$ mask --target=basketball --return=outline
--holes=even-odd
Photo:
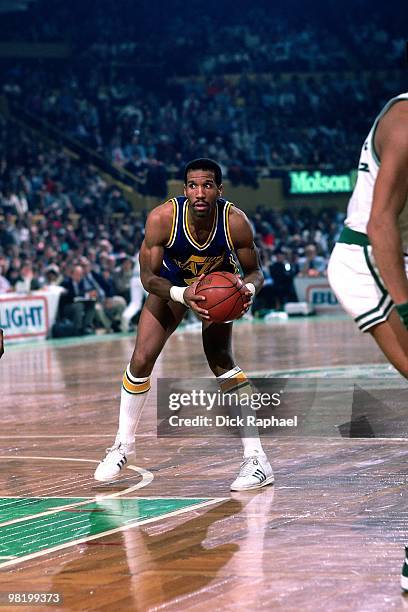
[[[218,323],[222,323],[231,321],[240,318],[246,300],[245,293],[246,289],[241,279],[232,273],[222,271],[210,273],[198,283],[195,293],[206,298],[200,305],[208,311],[211,321]]]

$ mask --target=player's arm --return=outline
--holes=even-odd
[[[172,225],[173,213],[173,206],[171,202],[167,202],[152,211],[148,217],[145,228],[145,236],[139,253],[141,282],[147,292],[154,294],[163,299],[177,301],[188,307],[192,308],[199,316],[207,318],[207,311],[199,307],[198,303],[206,298],[202,296],[194,296],[194,290],[186,293],[187,288],[174,286],[170,281],[160,276],[160,271],[163,261],[164,249],[169,239]]]
[[[4,352],[4,342],[3,331],[0,327],[0,359]]]
[[[244,275],[243,281],[247,288],[248,301],[245,306],[245,311],[250,307],[253,296],[262,288],[264,281],[264,277],[261,269],[258,251],[254,242],[254,237],[252,228],[246,215],[240,210],[235,208],[231,208],[229,218],[230,234],[234,249]]]
[[[402,311],[398,308],[401,317],[408,328],[408,282],[404,266],[403,252],[400,231],[398,225],[398,218],[407,201],[408,193],[408,102],[406,103],[397,103],[385,116],[380,122],[376,135],[376,146],[381,160],[381,164],[377,177],[374,192],[373,205],[367,229],[367,233],[373,249],[374,257],[382,278],[391,297],[397,306],[402,305]]]

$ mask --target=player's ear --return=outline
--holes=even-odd
[[[184,196],[188,197],[187,196],[186,189],[186,184],[184,184],[184,188],[183,193],[184,191]]]
[[[218,190],[219,196],[221,196],[223,192],[223,184],[221,184],[218,186]]]

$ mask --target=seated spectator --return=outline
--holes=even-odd
[[[44,270],[44,282],[42,288],[46,291],[57,293],[61,293],[65,290],[60,284],[61,279],[59,267],[55,264],[51,264]]]
[[[316,246],[313,244],[308,244],[305,248],[304,257],[299,258],[299,276],[311,276],[309,277],[323,276],[327,267],[327,260],[321,256],[318,256]]]
[[[84,282],[87,290],[95,293],[96,300],[95,309],[95,318],[102,326],[107,331],[120,331],[120,326],[121,316],[126,306],[126,301],[122,296],[116,295],[114,281],[111,273],[108,268],[102,268],[101,273],[94,270],[91,263],[86,257],[80,258],[84,269]]]
[[[297,301],[296,294],[293,283],[294,272],[288,260],[285,252],[279,249],[274,252],[275,260],[269,267],[270,275],[273,281],[273,294],[275,303],[273,307],[277,310],[282,310],[285,304],[290,301]]]
[[[15,291],[18,293],[29,293],[40,288],[39,280],[35,277],[33,269],[32,263],[28,261],[23,264],[20,271],[19,276],[15,284]]]
[[[116,294],[121,296],[125,299],[126,303],[130,303],[130,289],[131,281],[133,274],[133,266],[134,266],[132,258],[127,256],[120,260],[120,265],[115,271],[113,277],[114,284],[115,286]]]
[[[9,282],[4,274],[5,270],[5,264],[2,265],[1,260],[0,261],[0,294],[3,294],[8,292],[11,290],[11,286]]]
[[[84,271],[81,265],[75,265],[72,268],[68,277],[62,281],[61,285],[66,291],[61,295],[60,308],[61,315],[69,319],[73,324],[73,335],[85,335],[94,333],[93,325],[95,317],[96,291],[94,290],[89,291],[84,280]]]

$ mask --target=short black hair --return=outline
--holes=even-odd
[[[211,159],[207,158],[198,158],[187,163],[185,167],[184,174],[184,184],[187,185],[187,175],[190,170],[210,170],[214,172],[215,180],[217,186],[220,186],[222,183],[222,172],[221,168],[218,163]]]

